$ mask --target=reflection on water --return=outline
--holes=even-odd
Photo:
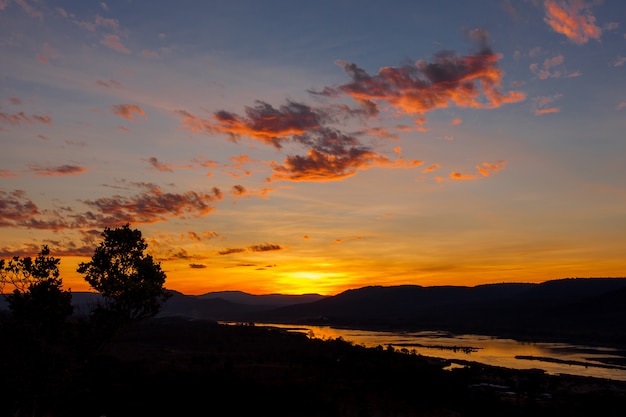
[[[319,339],[333,339],[340,338],[358,345],[367,347],[386,346],[391,345],[396,349],[421,355],[460,361],[469,361],[516,369],[541,369],[550,374],[568,374],[626,381],[626,358],[622,352],[610,348],[572,345],[560,343],[534,343],[477,335],[454,335],[446,332],[432,331],[410,332],[389,332],[343,329],[321,326],[309,326],[277,324],[257,324],[265,326],[272,326],[300,332]],[[563,361],[574,362],[569,364]]]

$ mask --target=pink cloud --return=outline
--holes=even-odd
[[[37,59],[41,62],[46,63],[46,64],[50,62],[50,60],[55,60],[59,58],[61,56],[57,49],[47,43],[47,42],[42,45],[41,50],[41,54],[37,56]]]
[[[24,11],[32,17],[43,19],[43,15],[42,12],[36,9],[32,6],[25,1],[27,0],[13,0],[20,6],[21,6]]]
[[[132,104],[121,104],[112,106],[112,110],[114,114],[130,121],[139,121],[133,116],[139,116],[145,118],[143,119],[148,119],[148,117],[145,113],[143,109],[138,105]]]
[[[21,99],[20,99],[16,97],[11,97],[8,99],[11,104],[16,105],[21,105],[22,103]]]
[[[546,15],[544,21],[556,32],[564,35],[571,41],[577,44],[583,44],[589,41],[589,39],[599,39],[602,31],[595,23],[595,16],[592,15],[590,9],[593,3],[587,3],[583,0],[556,1],[548,0],[544,3]]]
[[[98,85],[107,88],[121,88],[123,84],[116,80],[110,79],[112,80],[105,81],[101,80],[97,80],[96,83]]]
[[[613,65],[613,66],[618,67],[620,67],[624,65],[625,62],[626,64],[626,57],[624,57],[620,55],[615,61]]]
[[[0,169],[0,178],[6,178],[15,177],[16,175],[12,173],[12,172],[8,170]]]
[[[529,67],[531,71],[535,74],[541,79],[554,78],[558,78],[562,76],[562,72],[557,70],[550,70],[553,68],[562,64],[564,60],[563,55],[559,55],[552,58],[548,58],[544,60],[542,66],[536,63],[531,64]]]
[[[548,105],[559,99],[563,95],[559,94],[555,94],[551,96],[539,96],[533,99],[535,106],[534,115],[540,116],[545,114],[556,113],[561,110],[557,107],[552,106],[548,108],[545,107]]]
[[[541,115],[560,112],[560,109],[556,107],[549,107],[551,108],[537,109],[534,112],[534,114],[539,116]]]
[[[142,51],[142,55],[147,58],[157,58],[160,56],[155,52],[151,51],[147,49],[145,49]]]
[[[126,54],[130,54],[131,52],[129,49],[122,45],[121,41],[118,35],[109,34],[102,39],[100,43],[110,48],[122,53]]]
[[[34,114],[29,116],[22,112],[10,114],[11,113],[0,112],[0,123],[16,126],[23,125],[38,124],[52,125],[53,121],[51,117]]]

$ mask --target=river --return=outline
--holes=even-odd
[[[566,374],[626,381],[626,351],[605,347],[576,345],[561,343],[524,342],[508,339],[489,336],[468,334],[460,335],[437,331],[403,332],[390,332],[337,328],[326,326],[319,326],[258,323],[257,326],[269,326],[306,334],[311,338],[328,339],[342,338],[343,340],[367,347],[386,346],[392,345],[394,349],[426,356],[448,359],[453,363],[452,367],[463,366],[464,360],[514,369],[541,369],[552,375]],[[618,361],[620,365],[610,364]]]

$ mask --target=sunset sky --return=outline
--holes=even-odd
[[[76,271],[79,262],[89,261],[105,227],[129,225],[142,231],[151,253],[167,274],[166,287],[190,294],[237,289],[253,293],[333,293],[368,285],[471,285],[501,282],[535,282],[568,277],[614,277],[626,275],[626,2],[614,0],[351,1],[78,1],[0,0],[0,258],[35,255],[44,244],[59,258],[65,287],[84,292],[89,287]]]

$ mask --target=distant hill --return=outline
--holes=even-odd
[[[326,297],[315,294],[299,295],[254,295],[238,291],[213,292],[197,296],[174,292],[158,317],[183,317],[224,321],[295,323],[398,330],[447,330],[458,333],[475,333],[538,340],[590,341],[626,345],[626,278],[574,278],[548,281],[540,284],[520,283],[505,283],[474,286],[434,286],[426,287],[415,285],[385,286],[372,286],[349,290],[336,295]],[[78,312],[85,312],[97,301],[98,293],[72,293]]]
[[[263,314],[261,320],[325,324],[339,326],[394,329],[445,329],[457,332],[490,334],[520,338],[564,339],[573,340],[602,340],[608,343],[626,344],[626,278],[595,278],[591,279],[568,279],[549,281],[539,284],[495,284],[472,287],[452,286],[423,287],[419,286],[367,287],[348,291],[313,303],[280,308]]]

